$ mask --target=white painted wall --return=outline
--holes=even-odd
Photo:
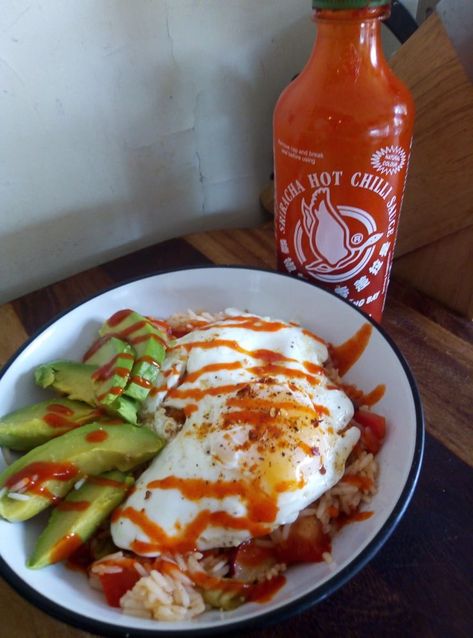
[[[309,0],[0,0],[0,302],[131,250],[187,232],[231,225],[249,225],[259,221],[258,195],[271,170],[271,117],[274,103],[282,88],[307,59],[313,39]]]

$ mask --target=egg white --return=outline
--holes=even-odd
[[[245,519],[249,516],[249,498],[259,491],[273,499],[276,509],[273,519],[260,521],[267,533],[282,524],[293,522],[302,510],[338,482],[343,474],[346,460],[359,438],[358,428],[346,428],[353,415],[353,404],[347,396],[326,374],[322,367],[329,357],[326,344],[298,326],[282,322],[278,329],[264,330],[265,325],[274,327],[274,320],[232,310],[225,318],[203,329],[196,329],[178,340],[166,357],[157,384],[160,391],[148,399],[144,407],[143,418],[155,429],[163,434],[164,410],[188,410],[184,424],[139,479],[125,506],[142,512],[170,538],[179,538],[201,512],[223,512],[234,518]],[[188,498],[178,489],[149,488],[150,483],[169,477],[204,480],[211,484],[242,484],[247,493],[216,498],[202,493],[199,498]],[[200,550],[237,545],[254,535],[250,529],[236,529],[210,525],[196,538],[195,547]],[[126,517],[120,516],[112,523],[112,538],[119,548],[132,549],[134,541],[150,542],[146,533]],[[274,353],[275,365],[265,360],[265,350]],[[259,329],[244,327],[252,321]],[[158,554],[158,549],[142,553]]]

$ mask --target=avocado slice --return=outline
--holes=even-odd
[[[138,421],[138,403],[129,397],[120,396],[111,404],[107,406],[104,406],[111,415],[115,415],[134,425],[137,425]]]
[[[111,513],[122,501],[135,480],[130,476],[116,470],[89,478],[78,490],[72,489],[67,496],[53,511],[45,528],[37,540],[35,548],[33,553],[27,562],[27,566],[34,569],[41,568],[68,558],[78,546],[86,542]]]
[[[217,609],[221,609],[226,611],[233,610],[237,608],[246,602],[246,598],[244,594],[244,588],[243,584],[241,590],[228,590],[215,588],[211,589],[203,589],[202,594],[205,602],[212,607]]]
[[[124,341],[112,336],[101,337],[84,356],[84,363],[91,365],[100,366],[92,373],[92,377],[96,383],[96,396],[99,403],[106,406],[113,404],[117,397],[122,394],[130,378],[130,374],[134,364],[135,358],[134,349]]]
[[[102,407],[97,395],[97,389],[101,387],[94,378],[94,373],[100,369],[96,366],[69,361],[58,360],[50,363],[40,365],[35,371],[35,381],[41,388],[50,388],[67,395],[69,399],[75,399],[83,401],[92,406]],[[131,399],[121,396],[116,396],[112,403],[103,406],[109,414],[116,415],[131,423],[136,424],[138,405]]]
[[[152,458],[164,446],[164,441],[151,430],[134,426],[127,423],[119,425],[92,423],[72,430],[63,435],[35,448],[4,469],[0,474],[0,516],[10,521],[27,520],[64,497],[78,480],[85,476],[95,475],[114,469],[126,471]]]
[[[96,383],[92,375],[98,367],[70,361],[59,360],[40,365],[34,372],[36,384],[43,388],[51,388],[63,394],[67,395],[69,399],[83,401],[92,406],[97,406],[96,393]]]
[[[18,451],[27,451],[46,442],[51,439],[61,435],[70,430],[98,419],[101,415],[101,410],[80,402],[66,399],[55,398],[22,408],[6,415],[0,419],[0,445]]]
[[[105,322],[99,331],[100,336],[113,335],[128,342],[136,351],[136,360],[131,373],[130,381],[125,390],[124,394],[140,401],[145,400],[157,378],[160,367],[164,359],[169,340],[168,335],[151,320],[130,309],[125,309],[117,312]]]

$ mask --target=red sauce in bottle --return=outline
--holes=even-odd
[[[380,21],[389,15],[389,2],[366,3],[365,8],[340,8],[340,3],[314,0],[317,37],[310,59],[298,77],[289,84],[278,101],[274,115],[275,194],[276,238],[279,269],[317,282],[347,299],[378,321],[381,317],[388,283],[411,146],[414,106],[410,93],[391,71],[384,57],[381,42]]]

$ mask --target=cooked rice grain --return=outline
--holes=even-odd
[[[22,493],[12,492],[8,492],[7,497],[13,500],[24,501],[30,500],[30,496],[26,494]]]
[[[169,561],[165,574],[153,568],[149,576],[144,576],[136,583],[134,587],[121,598],[120,605],[125,613],[166,621],[172,621],[189,619],[202,613],[205,609],[205,604],[202,596],[195,588],[191,580],[179,570],[178,565],[173,569],[169,569]]]

